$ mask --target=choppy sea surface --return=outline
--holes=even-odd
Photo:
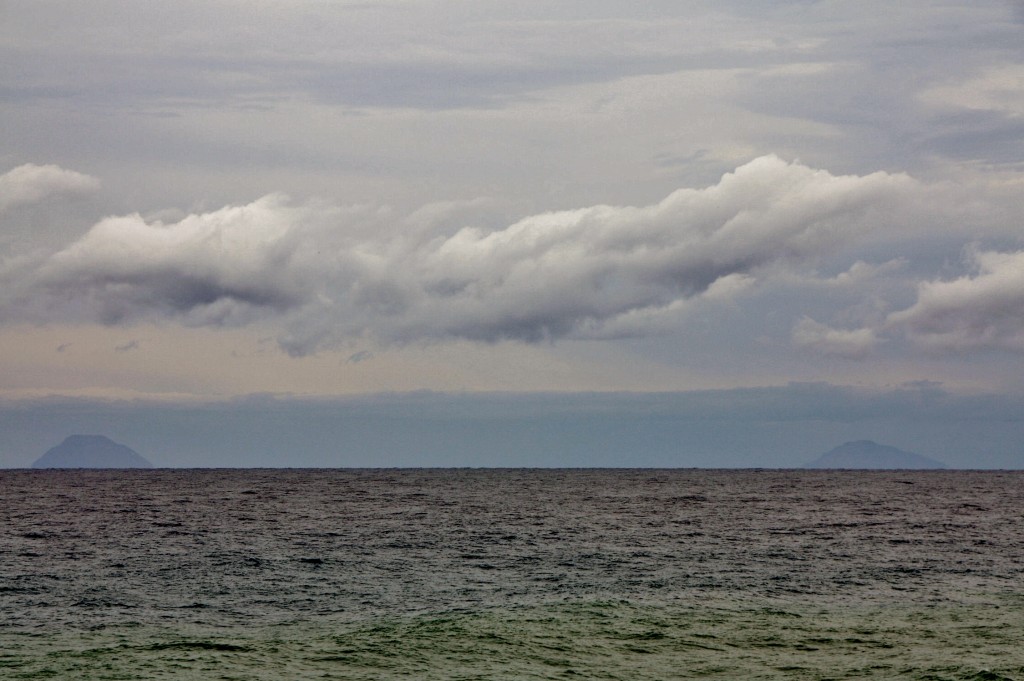
[[[1024,679],[1024,472],[923,472],[639,470],[491,470],[280,470],[0,471],[0,679],[689,679]]]

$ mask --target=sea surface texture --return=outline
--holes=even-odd
[[[729,679],[1024,679],[1024,474],[1014,472],[894,472],[622,470],[248,470],[18,471],[0,471],[0,679]]]

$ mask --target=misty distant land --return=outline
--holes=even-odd
[[[31,465],[36,469],[128,469],[153,468],[152,463],[129,447],[101,435],[71,435],[60,444],[50,449]],[[930,470],[945,469],[946,465],[934,459],[868,440],[860,440],[846,443],[832,449],[804,466],[805,469],[896,470]]]
[[[130,448],[101,435],[71,435],[60,444],[50,449],[33,463],[31,467],[37,469],[60,468],[83,469],[83,468],[98,469],[153,468],[152,463]]]
[[[882,470],[919,470],[946,469],[943,463],[925,456],[867,440],[861,440],[846,443],[827,452],[803,467],[810,469],[859,469]]]

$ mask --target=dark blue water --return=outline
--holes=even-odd
[[[1024,474],[1003,472],[662,471],[642,470],[160,470],[152,471],[0,471],[0,678],[235,679],[533,678],[817,678],[1024,679]]]

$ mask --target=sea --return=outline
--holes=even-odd
[[[1024,473],[991,471],[902,471],[438,469],[344,470],[205,469],[197,470],[0,470],[0,679],[215,679],[224,680],[381,679],[817,679],[1024,680]]]

